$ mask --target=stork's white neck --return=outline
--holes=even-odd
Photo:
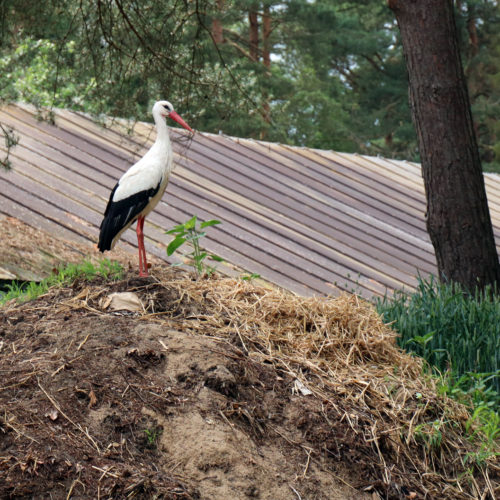
[[[155,142],[143,158],[143,161],[149,162],[152,165],[156,165],[156,168],[161,169],[161,175],[163,190],[164,190],[169,175],[173,168],[172,148],[167,125],[166,120],[162,115],[162,110],[155,106],[153,109],[153,117],[156,125],[157,135]]]
[[[157,143],[161,146],[166,145],[170,145],[170,140],[169,135],[168,128],[166,124],[166,119],[161,116],[160,111],[159,113],[156,109],[153,113],[153,117],[156,125],[157,133],[157,137],[155,143],[156,145]]]

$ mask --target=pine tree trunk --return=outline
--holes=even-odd
[[[224,7],[223,0],[216,0],[216,13],[212,21],[212,35],[214,42],[218,45],[224,43],[223,28],[222,21],[220,20],[219,15],[222,15]]]
[[[212,21],[212,35],[214,42],[218,45],[223,43],[223,27],[221,22],[220,19],[214,18]]]
[[[500,286],[500,269],[486,195],[477,143],[474,131],[469,99],[459,51],[452,0],[389,0],[389,6],[395,13],[400,30],[409,76],[409,91],[410,103],[418,137],[427,201],[427,227],[436,255],[440,280],[458,282],[471,292],[477,286],[482,287],[496,282]]]
[[[269,5],[265,5],[263,9],[262,25],[263,55],[263,63],[265,67],[269,69],[271,65],[271,61],[270,57],[271,47],[270,41],[271,31],[271,18]]]
[[[258,49],[259,45],[259,26],[258,21],[257,6],[253,5],[251,10],[249,13],[249,50],[250,56],[253,61],[259,61],[259,53]]]
[[[271,59],[270,55],[271,53],[271,45],[270,41],[271,31],[271,18],[269,5],[265,4],[263,9],[262,24],[262,36],[263,58],[263,63],[266,69],[266,76],[268,79],[270,75]],[[270,112],[269,94],[266,89],[263,89],[263,103],[264,119],[267,123],[271,123]],[[266,133],[261,134],[261,139],[265,139]]]

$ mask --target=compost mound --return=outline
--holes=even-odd
[[[76,280],[71,287],[51,289],[46,295],[26,304],[9,303],[0,310],[0,498],[61,498],[306,499],[499,498],[498,462],[491,461],[476,465],[467,460],[478,449],[465,428],[468,414],[463,407],[439,394],[431,377],[427,377],[420,361],[397,349],[394,332],[383,323],[371,305],[350,294],[336,298],[301,298],[279,290],[257,286],[251,282],[218,277],[200,278],[169,268],[157,268],[151,278],[137,279],[130,275],[118,282]],[[111,310],[109,296],[125,292],[136,294],[140,310]]]

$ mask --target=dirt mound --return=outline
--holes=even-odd
[[[54,289],[38,300],[22,305],[7,304],[0,312],[0,404],[3,409],[0,425],[0,497],[104,498],[299,499],[448,498],[495,498],[499,487],[497,462],[476,466],[465,460],[475,449],[464,429],[467,414],[462,407],[437,394],[431,380],[423,377],[420,363],[396,349],[393,332],[382,323],[372,307],[351,295],[333,299],[303,299],[280,291],[257,287],[245,281],[217,277],[197,281],[182,272],[164,269],[147,279],[128,278],[115,283],[77,281],[65,289]],[[113,292],[135,292],[143,307],[141,312],[109,311],[107,297]],[[433,432],[437,428],[441,439],[437,441]]]
[[[13,217],[7,217],[0,214],[0,233],[2,237],[0,241],[0,287],[3,281],[18,279],[24,281],[38,281],[51,275],[54,269],[65,266],[70,263],[79,263],[85,258],[95,263],[101,260],[103,256],[97,249],[95,245],[91,246],[83,238],[79,238],[80,242],[67,240],[53,236],[45,231],[32,227]],[[113,260],[120,262],[124,268],[136,268],[136,255],[124,250],[131,247],[121,241],[113,252]],[[162,264],[161,260],[152,255],[148,256],[148,260],[157,265]]]

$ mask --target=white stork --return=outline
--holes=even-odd
[[[124,231],[129,228],[137,219],[137,232],[139,256],[139,276],[148,276],[148,268],[144,243],[143,229],[145,217],[153,210],[160,200],[166,188],[170,174],[173,168],[173,157],[171,144],[165,118],[169,117],[194,134],[194,130],[175,112],[171,103],[167,101],[159,101],[154,104],[152,111],[157,130],[157,138],[150,150],[121,177],[111,193],[100,228],[98,247],[101,252],[112,249]]]

